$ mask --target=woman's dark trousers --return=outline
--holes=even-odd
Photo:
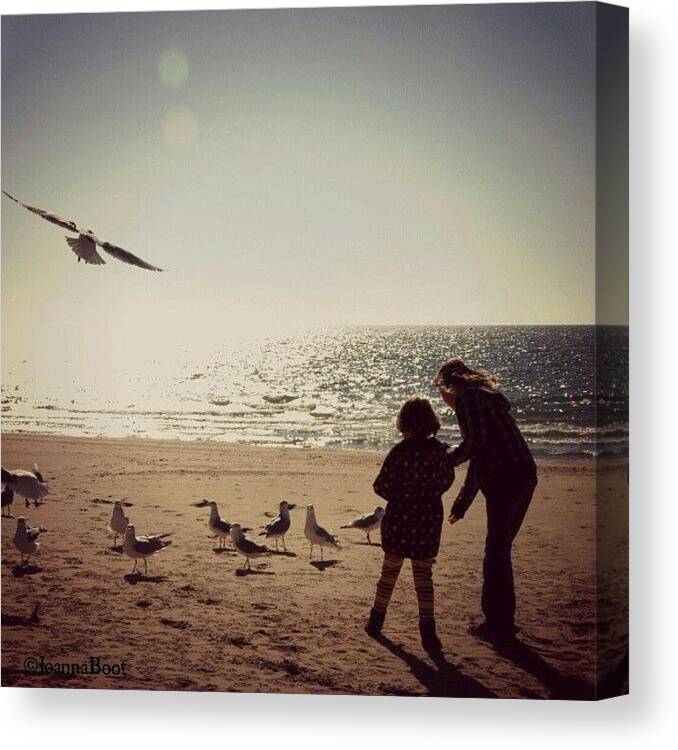
[[[482,608],[488,628],[499,635],[512,635],[514,631],[515,597],[511,555],[513,542],[521,526],[537,483],[535,470],[529,467],[503,472],[488,478],[481,478],[481,488],[486,499],[487,515],[487,532],[483,570],[484,579],[482,595]]]

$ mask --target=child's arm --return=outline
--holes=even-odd
[[[475,498],[480,488],[478,477],[474,462],[470,461],[464,483],[454,503],[450,512],[450,519],[454,518],[456,520],[462,519]]]
[[[391,498],[393,494],[393,490],[396,483],[396,461],[393,448],[386,457],[379,473],[373,484],[374,492],[388,502]]]

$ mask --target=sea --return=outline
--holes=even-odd
[[[429,397],[444,423],[439,437],[453,445],[461,439],[454,415],[444,404],[431,383],[440,364],[450,357],[460,357],[473,367],[495,373],[512,403],[513,414],[536,456],[574,459],[601,455],[625,456],[628,449],[628,327],[562,326],[405,326],[397,327],[345,327],[308,330],[283,337],[262,337],[219,342],[211,353],[197,355],[184,346],[168,358],[108,363],[105,377],[96,369],[52,383],[26,361],[6,367],[2,388],[2,431],[80,436],[134,437],[276,446],[385,450],[398,439],[395,422],[399,406],[414,393]]]

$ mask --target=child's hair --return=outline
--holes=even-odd
[[[397,418],[397,428],[403,434],[408,433],[416,437],[427,437],[437,434],[441,427],[440,421],[437,415],[433,409],[428,399],[416,396],[412,396],[402,405]]]
[[[441,366],[434,380],[434,384],[439,388],[450,391],[457,391],[471,385],[483,386],[493,388],[499,384],[498,378],[493,375],[479,371],[474,370],[469,367],[460,359],[450,359]]]

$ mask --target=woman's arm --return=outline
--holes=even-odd
[[[487,423],[485,415],[486,405],[478,388],[470,388],[457,398],[456,413],[463,439],[462,443],[451,452],[451,460],[455,466],[465,462],[478,454],[487,438]]]
[[[463,518],[476,496],[480,488],[478,477],[474,462],[470,461],[464,483],[450,511],[450,519],[454,518],[457,520]]]

